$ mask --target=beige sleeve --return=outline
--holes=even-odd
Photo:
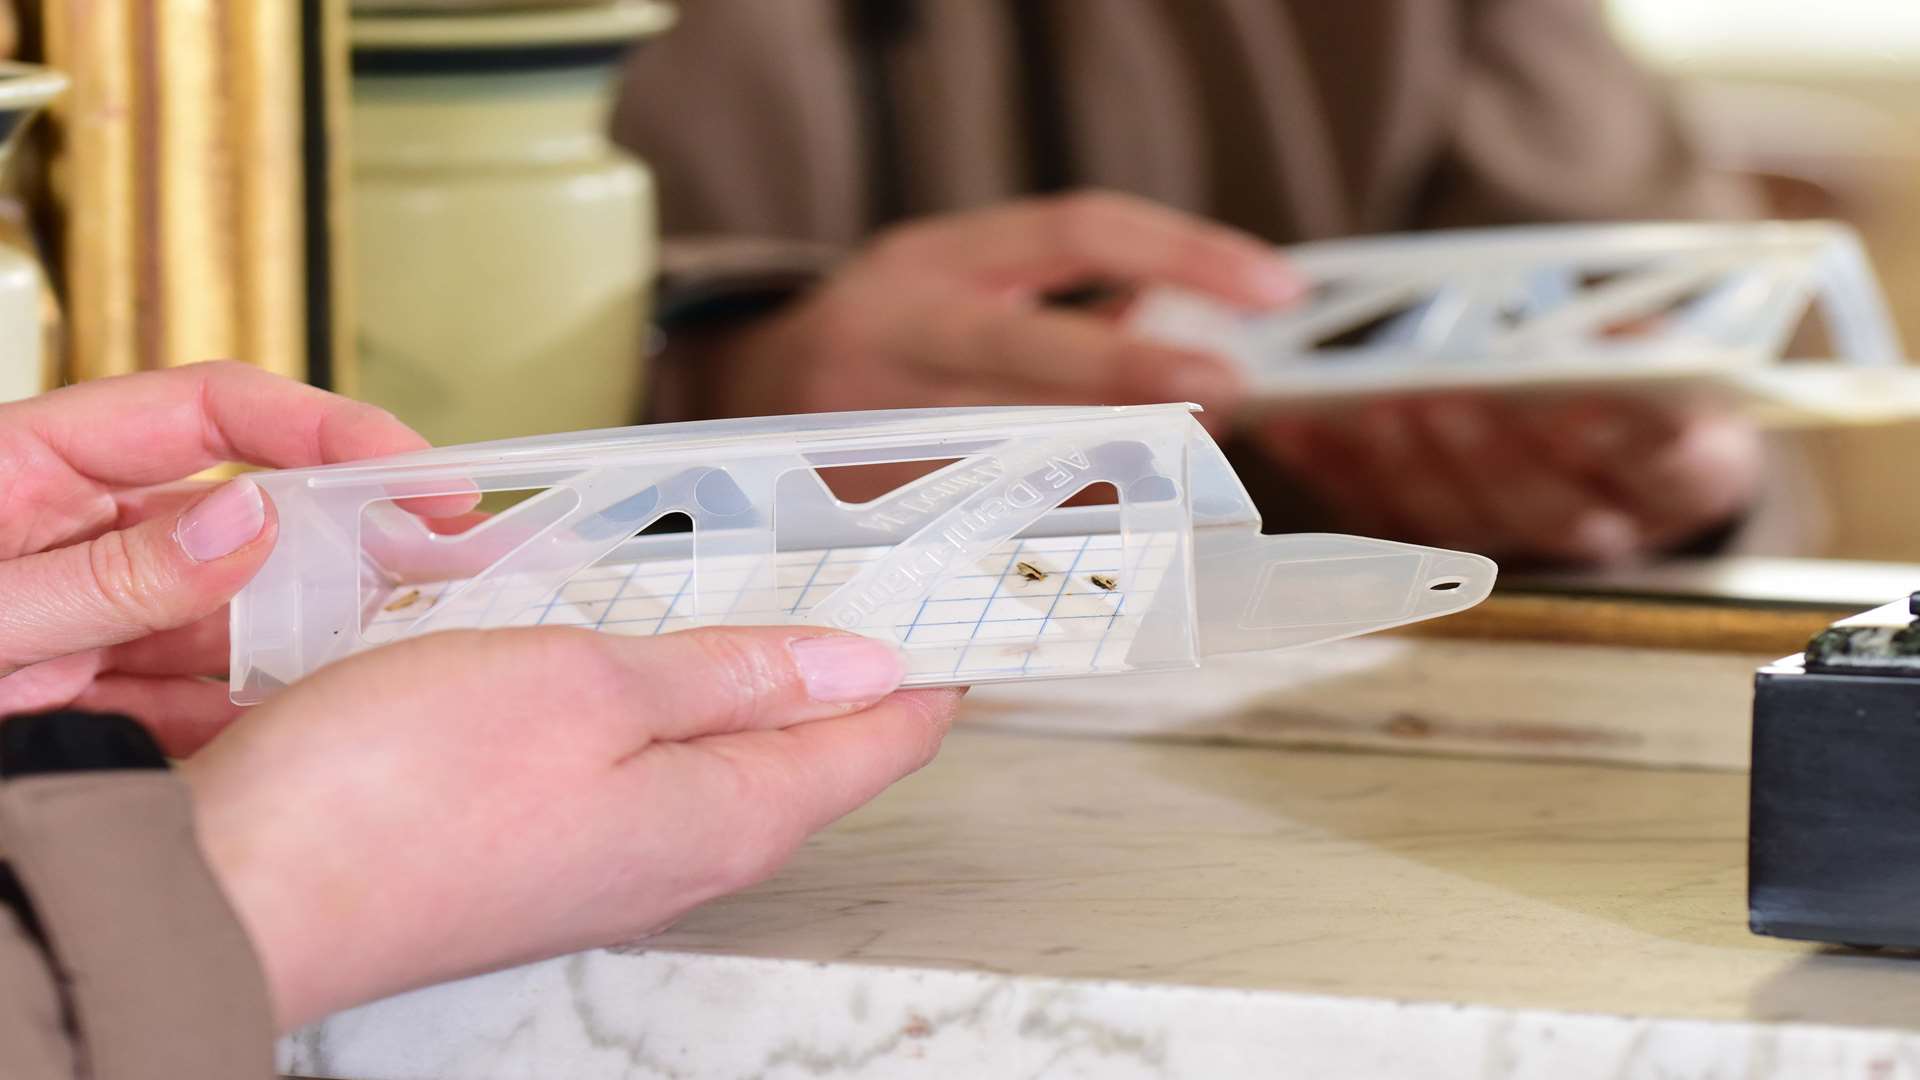
[[[662,241],[659,318],[668,323],[697,311],[700,305],[723,301],[729,296],[770,291],[790,291],[800,289],[831,272],[849,253],[839,246],[803,241],[785,241],[743,236],[712,235],[672,237]]]
[[[68,1080],[78,1075],[75,1048],[65,1009],[47,953],[10,910],[0,906],[0,1075],[21,1080]]]
[[[655,325],[661,334],[646,359],[648,384],[646,423],[705,419],[736,415],[728,401],[731,390],[725,357],[735,334],[794,299],[832,271],[845,252],[825,244],[716,236],[672,238],[663,244],[661,278],[656,293]]]
[[[854,84],[850,79],[839,3],[820,0],[702,0],[680,6],[680,20],[672,32],[634,52],[623,70],[610,123],[613,136],[646,163],[656,180],[663,242],[655,318],[664,336],[644,359],[648,369],[648,421],[705,419],[727,412],[720,404],[729,392],[719,355],[731,331],[747,325],[805,287],[861,242],[866,231],[864,156]]]
[[[822,0],[701,0],[679,6],[680,20],[671,32],[634,51],[622,74],[609,127],[616,141],[644,159],[657,181],[662,233],[672,239],[718,234],[847,246],[865,233],[864,204],[848,194],[862,191],[865,166],[854,87],[847,73],[841,4]]]
[[[273,1025],[264,979],[250,944],[199,852],[188,793],[180,779],[159,770],[37,774],[0,783],[0,849],[38,919],[40,934],[32,933],[8,907],[0,909],[0,1076],[25,1080],[131,1080],[158,1077],[192,1077],[196,1080],[261,1080],[272,1075]]]
[[[1427,228],[1555,221],[1735,218],[1759,213],[1757,193],[1737,179],[1710,170],[1663,84],[1634,61],[1613,39],[1598,0],[1461,0],[1462,26],[1459,82],[1450,112],[1447,147],[1416,224]]]

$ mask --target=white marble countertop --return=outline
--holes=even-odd
[[[1096,739],[961,729],[935,764],[815,840],[785,873],[756,890],[708,906],[645,946],[590,953],[416,993],[340,1015],[286,1042],[281,1065],[290,1074],[361,1080],[626,1080],[660,1077],[1417,1077],[1920,1078],[1920,961],[1838,953],[1749,935],[1744,912],[1745,777],[1735,773]]]

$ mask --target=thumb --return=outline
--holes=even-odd
[[[896,646],[879,640],[819,628],[795,627],[712,627],[662,635],[640,646],[641,639],[622,639],[628,671],[645,686],[652,717],[649,734],[655,739],[680,740],[738,731],[783,727],[863,710],[895,690],[907,673],[904,658]]]
[[[255,483],[239,477],[175,514],[162,516],[73,545],[0,563],[0,661],[0,676],[50,658],[133,640],[161,630],[188,625],[220,609],[253,575],[269,554],[276,529],[273,512]]]

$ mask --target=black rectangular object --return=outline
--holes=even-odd
[[[1761,669],[1756,677],[1750,800],[1748,920],[1755,934],[1852,945],[1920,947],[1920,679],[1895,675],[1807,672],[1798,657]]]

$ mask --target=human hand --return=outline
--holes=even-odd
[[[238,364],[213,363],[97,381],[0,406],[0,715],[70,705],[134,715],[148,724],[170,754],[189,752],[235,715],[224,685],[203,679],[228,667],[226,602],[254,575],[271,550],[277,532],[273,508],[244,477],[219,486],[175,483],[209,466],[230,461],[277,467],[305,466],[424,448],[425,441],[384,411]],[[465,502],[413,506],[422,512],[461,510]]]
[[[908,223],[883,235],[795,306],[717,342],[702,376],[708,385],[709,412],[721,415],[759,415],[810,411],[993,404],[1120,404],[1191,400],[1209,409],[1204,419],[1226,418],[1243,391],[1243,379],[1229,363],[1212,354],[1135,337],[1108,313],[1047,304],[1049,295],[1088,285],[1124,292],[1156,283],[1180,286],[1248,310],[1281,307],[1303,296],[1305,284],[1270,247],[1245,234],[1142,200],[1106,192],[1032,199]]]
[[[1524,561],[1610,565],[1675,547],[1733,519],[1755,496],[1762,476],[1758,433],[1735,418],[1708,411],[1665,409],[1634,400],[1596,397],[1552,402],[1507,402],[1464,395],[1373,403],[1336,417],[1275,417],[1263,422],[1256,437],[1278,462],[1356,531]]]
[[[283,1028],[407,988],[649,934],[700,902],[769,876],[803,839],[931,759],[953,715],[957,690],[894,692],[905,668],[897,651],[883,643],[813,628],[707,628],[642,639],[555,627],[435,634],[363,653],[322,670],[251,711],[182,767],[194,795],[201,845],[261,956]]]

